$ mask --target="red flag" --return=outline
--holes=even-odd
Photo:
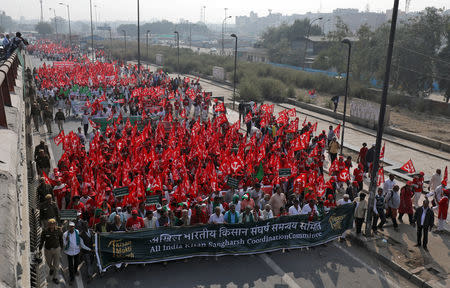
[[[305,118],[302,124],[302,127],[306,126],[307,115],[306,117],[305,115]]]
[[[181,118],[186,119],[187,118],[186,114],[186,110],[183,108],[181,111],[180,116]]]
[[[98,125],[90,119],[88,119],[88,120],[90,124],[93,128],[98,129],[99,127],[99,125]]]
[[[341,182],[346,182],[350,180],[350,174],[348,169],[347,167],[345,168],[339,173],[338,180]]]
[[[43,173],[43,177],[46,184],[50,184],[50,185],[54,186],[56,185],[55,181],[51,180],[53,179],[48,178],[47,174],[44,172]]]
[[[65,137],[64,132],[64,130],[62,130],[54,139],[55,144],[58,146],[63,142]]]
[[[309,129],[313,132],[316,132],[317,131],[317,127],[318,123],[316,121],[311,127],[311,129]]]
[[[339,171],[338,159],[336,158],[331,164],[329,169],[329,173],[337,171]]]
[[[287,111],[289,112],[287,113],[289,117],[296,117],[296,112],[295,108],[293,108]]]
[[[218,104],[217,104],[215,108],[215,112],[225,112],[225,108],[224,103],[220,103]]]
[[[384,158],[385,150],[385,143],[384,143],[382,148],[380,152],[380,157],[379,158],[380,160]]]
[[[403,165],[400,169],[409,173],[410,173],[410,174],[415,172],[416,171],[413,164],[412,160],[411,159]]]
[[[446,186],[448,181],[448,170],[446,165],[445,169],[443,181],[440,183],[444,186]]]
[[[114,116],[112,112],[109,117],[107,119],[108,122],[112,120]]]
[[[335,134],[337,139],[341,138],[340,137],[340,132],[341,124],[339,124],[334,130],[334,134]],[[340,144],[343,145],[343,143]]]
[[[299,120],[297,117],[295,120],[291,121],[291,123],[289,125],[287,132],[289,133],[293,133],[297,132],[298,128]]]
[[[385,182],[384,175],[384,171],[383,167],[380,167],[379,172],[378,170],[377,181],[377,186],[379,186],[383,183]]]
[[[220,125],[224,124],[222,123],[227,123],[228,121],[228,120],[225,114],[221,114],[215,119],[219,122],[216,122]]]
[[[249,123],[247,122],[251,121],[252,117],[252,115],[250,111],[249,112],[245,117],[244,121],[246,122],[244,123]]]
[[[281,114],[283,115],[280,115],[276,121],[278,124],[282,124],[282,125],[286,124],[289,120],[289,117],[285,114]]]

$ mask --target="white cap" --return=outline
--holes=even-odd
[[[74,228],[75,224],[74,222],[69,222],[68,226],[71,227],[69,226],[73,226]]]

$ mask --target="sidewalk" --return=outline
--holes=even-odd
[[[354,230],[348,233],[348,239],[355,244],[365,248],[376,257],[411,281],[421,287],[450,287],[450,279],[448,278],[450,270],[450,259],[449,255],[450,241],[450,235],[447,231],[443,233],[439,234],[432,232],[428,233],[428,245],[429,253],[421,248],[413,246],[417,243],[416,229],[408,224],[405,216],[405,223],[399,223],[399,231],[397,232],[393,229],[392,222],[388,221],[384,228],[384,231],[380,231],[372,237],[358,236]],[[362,226],[364,231],[365,225]]]

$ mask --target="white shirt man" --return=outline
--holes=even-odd
[[[312,209],[310,205],[309,204],[305,204],[302,209],[300,214],[305,215],[307,215],[311,213],[312,211]],[[319,213],[318,215],[318,210],[316,205],[312,206],[314,207],[314,212],[318,217]]]
[[[426,195],[428,198],[432,196],[435,201],[436,205],[438,205],[439,201],[442,199],[443,195],[443,189],[446,188],[442,185],[440,185],[436,187],[437,188],[431,191],[433,192],[430,192]]]
[[[298,215],[300,214],[302,210],[300,206],[299,207],[298,203],[294,203],[294,205],[290,206],[289,209],[289,215]]]
[[[91,249],[84,244],[83,240],[79,235],[79,234],[78,230],[74,229],[72,233],[70,233],[70,230],[66,231],[63,235],[63,237],[64,253],[71,256],[77,255],[79,254],[81,250],[80,249],[82,248],[86,250],[91,251]],[[79,242],[79,246],[77,243],[77,232],[78,234]],[[70,226],[74,223],[72,223],[68,225]]]
[[[389,179],[384,182],[383,187],[383,195],[385,196],[387,195],[389,191],[391,191],[394,186],[398,184],[396,182],[393,175],[391,175],[393,174],[389,175]]]
[[[350,198],[349,200],[349,196],[348,194],[344,194],[343,198],[338,200],[336,203],[337,207],[338,206],[351,203]]]
[[[215,208],[215,213],[211,214],[208,223],[215,224],[220,224],[224,223],[224,219],[223,215],[220,211],[220,208],[218,207]]]
[[[429,184],[429,191],[434,191],[437,187],[441,185],[442,180],[441,175],[441,170],[439,169],[437,169],[435,174],[432,177]]]

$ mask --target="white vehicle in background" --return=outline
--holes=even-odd
[[[217,49],[213,47],[213,48],[210,49],[210,54],[217,54],[218,49],[217,51]]]

